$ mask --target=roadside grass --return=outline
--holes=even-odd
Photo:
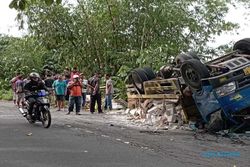
[[[13,96],[12,94],[12,90],[0,90],[0,100],[8,100],[8,101],[12,100]]]

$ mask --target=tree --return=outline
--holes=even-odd
[[[1,41],[0,46],[0,57],[1,61],[0,63],[0,67],[2,70],[0,77],[1,87],[6,89],[6,88],[10,86],[9,83],[10,79],[14,76],[17,71],[21,72],[26,75],[33,69],[38,70],[36,71],[40,72],[41,68],[44,64],[45,58],[47,52],[45,48],[38,43],[36,39],[32,37],[22,38],[16,38],[12,37],[0,36]]]
[[[37,1],[41,1],[48,5],[52,5],[53,3],[60,4],[61,4],[62,0],[12,0],[10,4],[9,5],[10,8],[14,8],[14,9],[23,11],[24,10],[28,7],[34,3],[39,2]]]

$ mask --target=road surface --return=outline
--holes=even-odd
[[[2,101],[0,104],[0,167],[84,167],[162,167],[202,167],[207,166],[234,167],[245,167],[250,165],[250,143],[249,138],[232,139],[187,131],[176,130],[172,131],[153,131],[144,127],[130,126],[129,122],[124,115],[114,114],[91,114],[87,112],[81,112],[84,114],[79,116],[72,113],[71,115],[65,115],[66,111],[58,112],[52,109],[52,127],[48,129],[43,129],[40,123],[30,124],[23,118],[12,103]],[[223,152],[235,152],[241,154],[237,156],[227,157],[207,157],[203,154],[210,151]]]

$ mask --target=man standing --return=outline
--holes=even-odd
[[[17,100],[17,104],[19,109],[23,115],[24,116],[26,116],[26,114],[23,110],[22,107],[23,109],[24,101],[25,94],[24,91],[24,84],[25,84],[23,80],[23,76],[21,75],[19,75],[18,79],[15,84],[16,84],[16,90]]]
[[[114,92],[113,85],[113,80],[112,82],[110,74],[106,74],[105,78],[106,80],[106,86],[105,93],[106,91],[105,98],[105,104],[104,108],[106,111],[109,107],[109,110],[112,110],[112,97]]]
[[[49,90],[52,89],[52,86],[54,82],[54,80],[52,76],[52,75],[49,74],[49,76],[48,74],[45,80],[44,79],[45,85]]]
[[[88,84],[88,80],[85,79],[85,75],[82,73],[81,72],[81,77],[82,87],[83,85],[82,90],[82,107],[84,108],[86,102],[87,88]]]
[[[16,84],[15,84],[18,79],[18,78],[20,74],[20,72],[17,72],[16,76],[13,78],[12,78],[10,82],[11,84],[13,95],[13,101],[16,106],[16,95],[17,97],[16,92]]]
[[[91,77],[89,81],[91,97],[90,106],[90,112],[93,114],[95,111],[95,104],[97,100],[98,109],[98,113],[103,113],[102,110],[101,105],[101,101],[100,84],[100,75],[99,73],[95,73],[95,74],[92,78]]]
[[[68,89],[70,90],[69,105],[67,116],[68,115],[71,113],[69,112],[73,112],[74,106],[75,104],[76,106],[76,115],[80,115],[81,104],[82,88],[82,83],[80,82],[79,75],[74,75],[73,77],[73,81],[70,81],[68,85]]]
[[[65,98],[66,101],[69,101],[69,97],[70,93],[69,89],[67,87]],[[65,75],[65,80],[64,81],[66,84],[67,86],[70,81],[70,75]]]
[[[53,83],[53,87],[55,91],[56,98],[58,106],[58,111],[60,111],[62,107],[63,109],[64,107],[64,101],[66,93],[67,88],[67,84],[64,81],[62,75],[59,75],[58,80],[57,80]]]
[[[44,81],[45,85],[49,91],[49,99],[50,103],[55,102],[56,107],[57,105],[57,104],[54,97],[53,87],[52,86],[55,80],[53,78],[51,74],[48,74],[45,80]]]

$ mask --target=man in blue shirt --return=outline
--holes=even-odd
[[[52,85],[55,91],[56,98],[58,106],[58,111],[60,111],[62,107],[63,109],[64,107],[64,101],[66,93],[67,85],[63,79],[61,74],[58,78],[58,80],[54,81],[53,85]]]

